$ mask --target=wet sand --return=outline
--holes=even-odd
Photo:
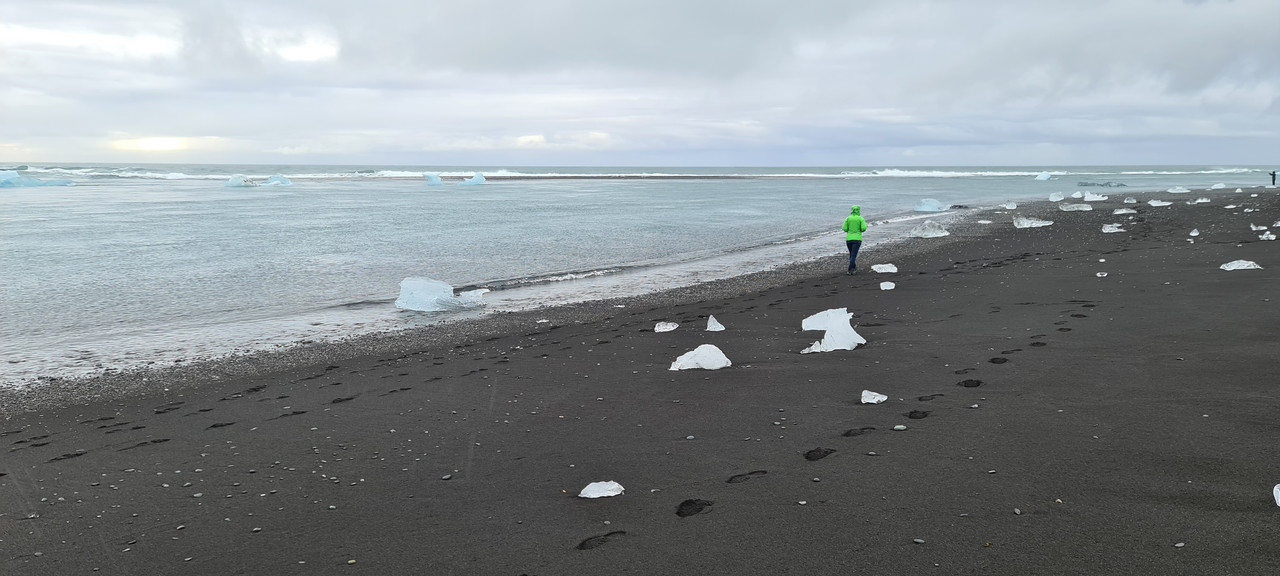
[[[1280,572],[1273,485],[1280,483],[1276,364],[1280,243],[1260,240],[1250,226],[1280,221],[1276,189],[1138,195],[1113,192],[1091,212],[1064,212],[1044,201],[1011,212],[1055,221],[1051,227],[1014,229],[1006,209],[970,216],[948,236],[865,252],[857,276],[846,277],[842,257],[648,297],[497,317],[420,334],[158,372],[0,395],[0,574],[93,574],[1263,574]],[[845,306],[867,344],[854,350],[800,355],[823,334],[799,329],[805,316]],[[734,362],[724,370],[669,371],[674,358],[704,343],[715,344]],[[619,481],[625,494],[593,500],[575,497],[588,482]],[[1222,271],[1218,265],[1238,259],[1256,261],[1264,270]],[[859,404],[864,388],[890,396],[882,405]],[[703,331],[709,314],[728,328],[722,332]],[[674,332],[654,333],[658,321],[679,322]],[[898,273],[871,273],[876,263],[894,263]],[[1136,208],[1135,220],[1110,214],[1119,207]],[[1126,232],[1103,234],[1104,223],[1122,223]],[[1150,197],[1175,203],[1154,209]]]

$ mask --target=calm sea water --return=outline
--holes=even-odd
[[[923,198],[978,207],[1085,189],[1110,194],[1223,184],[1231,188],[1269,183],[1268,166],[865,168],[560,168],[171,165],[83,166],[32,165],[18,168],[22,177],[71,180],[75,186],[0,187],[0,385],[24,385],[40,377],[62,377],[275,347],[295,342],[431,324],[443,314],[400,310],[393,305],[405,277],[431,277],[458,287],[489,286],[486,310],[508,310],[634,294],[749,272],[845,250],[838,226],[854,202],[872,222],[884,221],[867,236],[879,242],[901,236],[912,222],[914,206]],[[229,187],[224,184],[237,173],[259,182],[277,173],[292,179],[290,186]],[[1126,188],[1080,188],[1079,182],[1123,182]],[[488,179],[478,186],[460,183],[478,171]],[[439,173],[444,183],[431,186],[423,173]],[[1035,180],[1043,170],[1054,178]]]

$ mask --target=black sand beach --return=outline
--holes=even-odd
[[[1144,203],[1125,206],[1118,193],[1089,212],[1064,212],[1046,202],[969,216],[950,236],[864,252],[859,275],[845,277],[843,257],[649,297],[497,317],[379,343],[299,350],[289,363],[239,360],[100,381],[0,393],[0,574],[7,576],[94,574],[1037,574],[1280,574],[1273,485],[1280,483],[1280,397],[1276,373],[1280,247],[1249,228],[1280,221],[1276,189],[1137,195]],[[805,316],[845,306],[867,344],[852,351],[798,354],[823,334],[799,329]],[[674,358],[704,343],[715,344],[734,362],[724,370],[669,371]],[[575,497],[588,482],[619,481],[626,493],[594,500]],[[1055,221],[1051,227],[1014,229],[1011,212]],[[1256,261],[1264,270],[1222,271],[1219,265],[1238,259]],[[882,405],[859,404],[864,388],[890,396]],[[657,321],[680,322],[674,332],[654,333]],[[1138,209],[1135,220],[1110,214],[1120,206]],[[876,263],[894,263],[898,273],[871,273]],[[728,329],[704,332],[708,314]],[[1104,223],[1122,223],[1126,232],[1103,234]],[[1169,207],[1149,207],[1149,197],[1175,202]]]

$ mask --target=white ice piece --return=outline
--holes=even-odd
[[[1123,201],[1123,203],[1128,204],[1134,204],[1139,203],[1137,199],[1133,197],[1126,197]]]
[[[1263,269],[1256,262],[1240,259],[1221,265],[1220,269],[1228,271],[1250,269]]]
[[[861,404],[877,404],[885,402],[888,398],[886,395],[864,389],[861,394]],[[1280,490],[1280,484],[1276,487]],[[1280,502],[1280,497],[1278,497],[1278,502]]]
[[[991,224],[994,223],[990,220],[987,220],[983,219],[985,220],[977,220],[978,225],[979,224]]]
[[[1012,210],[1016,209],[1017,208],[1017,204],[1013,201],[1009,201],[1002,205],[1005,209]]]
[[[1148,201],[1148,204],[1153,207],[1159,207],[1168,206],[1172,204],[1172,202],[1157,200],[1153,199]]]
[[[1059,204],[1059,209],[1062,211],[1090,211],[1094,208],[1089,204]]]
[[[1250,227],[1252,231],[1259,231],[1266,230],[1268,226],[1261,226],[1255,225],[1251,223]]]
[[[266,179],[261,185],[264,186],[291,186],[292,184],[290,179],[281,174],[274,174]]]
[[[724,331],[725,327],[719,322],[714,318],[714,315],[709,315],[707,322],[706,331]]]
[[[880,290],[893,290],[897,285],[893,282],[886,281],[880,283]]]
[[[1121,224],[1104,224],[1102,227],[1102,233],[1109,233],[1124,232],[1125,230],[1121,228]]]
[[[679,327],[678,323],[670,322],[658,322],[655,326],[654,331],[658,333],[674,331]]]
[[[1179,194],[1188,193],[1191,191],[1185,187],[1179,186],[1175,186],[1167,190],[1168,193]]]
[[[1240,188],[1238,188],[1234,191],[1237,193],[1241,193],[1244,191]]]
[[[1214,189],[1222,189],[1226,187],[1225,183],[1216,183],[1209,188]]]
[[[1108,276],[1108,273],[1106,272],[1100,272],[1096,273],[1096,275],[1097,277],[1102,278]]]
[[[1058,192],[1050,193],[1048,200],[1052,202],[1056,202],[1060,201],[1064,199],[1064,195]]]
[[[928,198],[920,200],[914,208],[914,211],[921,212],[940,212],[950,209],[950,205],[945,205],[936,199]]]
[[[704,344],[678,357],[672,364],[669,370],[703,369],[714,370],[730,366],[731,362],[718,347],[710,344]]]
[[[1040,181],[1046,181],[1051,179],[1051,174],[1045,170],[1035,177],[1035,180]]]
[[[1206,197],[1201,197],[1190,203],[1196,204],[1203,203],[1208,203],[1212,200]]]
[[[1275,499],[1277,506],[1280,506],[1280,484],[1276,484],[1273,489],[1273,498]]]
[[[1260,240],[1268,241],[1272,241],[1276,239],[1276,236],[1272,232],[1268,231],[1259,236]]]
[[[599,481],[590,483],[579,493],[578,497],[583,498],[594,498],[609,497],[619,495],[624,492],[624,487],[615,481]]]
[[[894,273],[898,272],[896,265],[892,264],[876,264],[871,266],[872,270],[878,273]]]
[[[464,180],[458,184],[462,185],[479,185],[485,183],[485,179],[482,173],[475,172],[472,177]]]
[[[1103,201],[1110,199],[1108,196],[1096,194],[1091,192],[1087,192],[1084,196],[1084,202]]]
[[[924,238],[930,238],[946,236],[951,234],[939,224],[930,220],[926,221],[910,230],[908,234],[913,237]]]
[[[483,306],[482,295],[490,290],[479,289],[462,292],[455,297],[453,287],[445,282],[429,278],[420,278],[408,277],[400,282],[401,292],[395,303],[398,308],[422,311],[449,311]]]
[[[849,322],[853,314],[847,312],[847,308],[827,309],[802,320],[802,330],[825,330],[824,338],[801,351],[802,354],[840,350],[854,350],[858,344],[865,344],[866,340],[857,333]]]
[[[443,184],[439,174],[437,173],[424,173],[423,176],[426,179],[429,186],[438,186]]]
[[[1234,209],[1238,207],[1237,205],[1231,204],[1232,205],[1228,205],[1224,206],[1224,209]]]
[[[1081,191],[1076,191],[1070,196],[1075,199],[1080,199],[1084,197],[1084,193]]]
[[[1279,220],[1272,224],[1272,227],[1280,227],[1280,220]]]
[[[1016,228],[1027,228],[1048,226],[1053,224],[1053,221],[1043,220],[1018,216],[1013,219],[1013,223]]]
[[[244,175],[237,174],[230,177],[224,184],[225,187],[254,187],[259,185]]]
[[[1250,194],[1251,199],[1252,198],[1254,198],[1258,197],[1258,194],[1254,193],[1252,194]]]
[[[1127,208],[1118,208],[1113,210],[1113,215],[1136,214],[1137,212],[1136,210]]]
[[[1198,229],[1193,229],[1193,230],[1189,232],[1189,236],[1199,236],[1200,233]]]

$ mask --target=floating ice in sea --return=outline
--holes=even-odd
[[[435,186],[442,185],[442,181],[438,173],[424,173],[423,176],[427,181],[427,185],[431,186]]]
[[[1035,180],[1040,181],[1046,181],[1051,179],[1051,174],[1045,170],[1035,177]]]
[[[1113,215],[1136,214],[1137,212],[1136,210],[1128,208],[1118,208],[1113,210]]]
[[[872,270],[878,273],[896,273],[898,270],[895,264],[877,264],[871,266]]]
[[[1104,195],[1095,194],[1091,192],[1085,193],[1083,198],[1085,202],[1100,201],[1104,201],[1109,199],[1109,197]]]
[[[484,305],[482,295],[490,290],[479,289],[463,292],[455,296],[452,286],[445,282],[429,278],[420,278],[410,277],[402,280],[400,294],[395,303],[398,308],[422,311],[449,311],[476,307]]]
[[[1153,199],[1148,201],[1148,204],[1153,207],[1157,207],[1170,206],[1172,202],[1157,200]]]
[[[1220,269],[1228,271],[1250,269],[1263,269],[1255,262],[1241,259],[1220,265]]]
[[[861,398],[860,400],[862,404],[877,404],[885,402],[888,398],[886,395],[864,389],[861,394]],[[1278,504],[1280,504],[1280,496],[1278,496]]]
[[[1062,211],[1090,211],[1093,209],[1091,205],[1087,204],[1059,204],[1059,209]]]
[[[1016,228],[1027,228],[1048,226],[1053,224],[1053,221],[1042,220],[1033,218],[1029,218],[1021,216],[1018,216],[1013,219],[1013,223]]]
[[[893,290],[896,286],[895,282],[890,282],[886,281],[880,283],[880,290]]]
[[[1070,196],[1075,199],[1080,199],[1084,197],[1084,193],[1081,191],[1076,191]]]
[[[731,362],[718,347],[710,344],[703,344],[691,351],[679,356],[669,369],[673,371],[679,370],[698,369],[716,370],[730,366]]]
[[[1251,223],[1250,227],[1252,231],[1257,231],[1266,230],[1268,226],[1261,226],[1255,225]]]
[[[724,331],[725,327],[719,322],[714,318],[714,315],[709,315],[706,328],[706,331]]]
[[[1004,208],[1009,210],[1013,210],[1017,208],[1017,204],[1012,201],[1010,201],[1002,205]]]
[[[261,185],[266,186],[291,186],[292,184],[291,180],[281,174],[276,174],[267,178]]]
[[[1064,199],[1064,195],[1061,193],[1055,192],[1050,194],[1048,199],[1052,202],[1056,202],[1060,201]]]
[[[1102,227],[1102,233],[1109,233],[1124,232],[1125,230],[1121,228],[1121,224],[1104,224]]]
[[[1190,190],[1184,187],[1180,186],[1176,186],[1167,190],[1167,192],[1175,194],[1181,194],[1190,192]]]
[[[914,208],[914,211],[923,212],[939,212],[948,210],[951,205],[945,205],[936,199],[928,198],[920,200]]]
[[[925,222],[911,229],[908,234],[913,237],[924,238],[930,238],[946,236],[951,234],[939,224],[932,221],[925,221]]]
[[[1222,189],[1226,187],[1225,183],[1217,183],[1213,185],[1212,184],[1211,189]]]
[[[658,322],[655,326],[654,331],[658,333],[668,332],[676,330],[679,326],[678,323],[670,322]]]
[[[1195,237],[1200,235],[1200,233],[1198,229],[1192,229],[1194,230],[1190,231],[1189,236]]]
[[[837,308],[826,310],[806,318],[802,322],[802,330],[825,330],[824,338],[801,351],[802,354],[840,350],[854,350],[858,344],[865,344],[866,340],[857,333],[850,324],[851,313],[847,313],[847,308]]]
[[[1134,204],[1139,203],[1137,199],[1133,197],[1126,197],[1123,201],[1123,203],[1128,204]]]
[[[31,187],[54,186],[75,186],[74,182],[68,179],[41,179],[33,177],[20,176],[17,171],[11,170],[0,171],[0,187]]]
[[[1272,232],[1268,231],[1259,236],[1259,240],[1271,241],[1276,239],[1276,236]]]
[[[592,498],[609,497],[622,494],[625,490],[619,483],[612,481],[600,481],[590,483],[580,491],[578,497],[583,498]]]
[[[230,177],[224,184],[225,187],[254,187],[259,185],[244,175],[237,174]]]
[[[472,177],[463,181],[458,184],[462,185],[477,185],[485,183],[485,177],[480,173],[476,172]]]

